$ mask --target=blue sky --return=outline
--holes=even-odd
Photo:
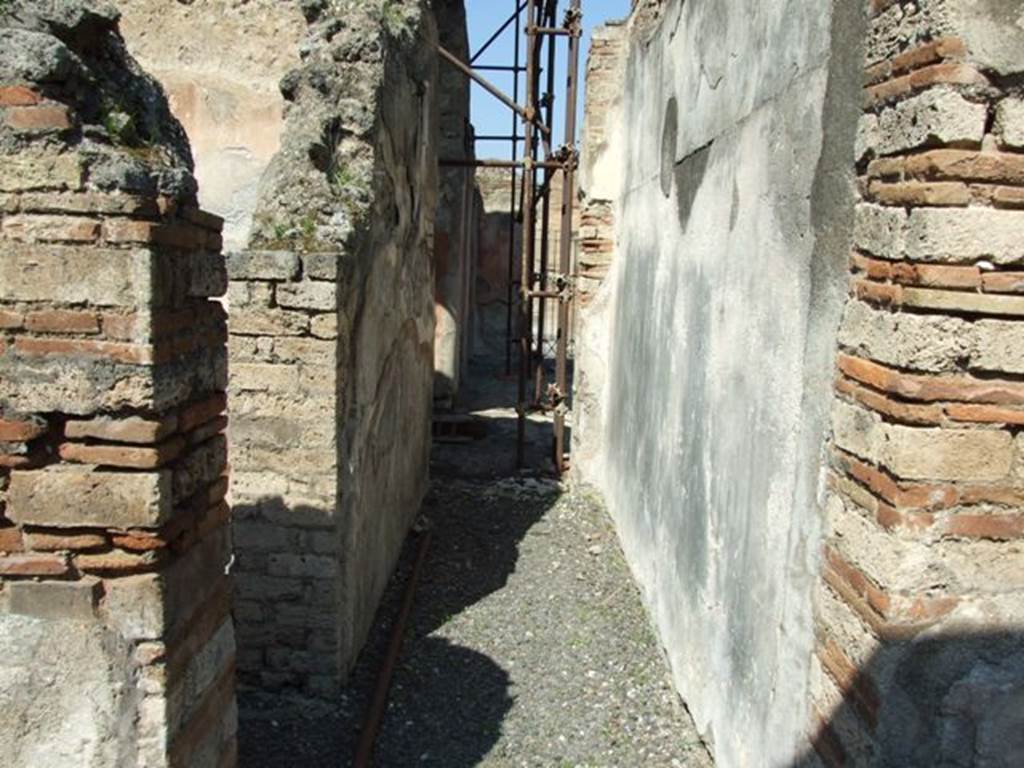
[[[514,11],[517,0],[467,0],[467,8],[471,50],[474,54]],[[510,135],[512,128],[511,110],[474,83],[472,91],[472,120],[479,135]],[[609,20],[624,18],[629,12],[630,0],[583,0],[584,22],[584,43],[580,63],[582,80],[592,28]],[[564,96],[567,40],[558,37],[559,60],[556,69],[556,88],[555,127],[556,145],[562,143],[563,132]],[[502,36],[492,44],[478,60],[476,64],[512,65],[514,54],[514,29],[511,25]],[[477,142],[478,157],[506,158],[510,156],[510,142]],[[513,74],[503,72],[482,72],[481,74],[510,96],[513,92]],[[563,0],[559,5],[559,23],[569,0]],[[525,61],[525,39],[520,35],[521,55]],[[525,75],[521,75],[520,88],[520,104],[525,83]],[[581,106],[583,95],[581,88],[580,97]]]

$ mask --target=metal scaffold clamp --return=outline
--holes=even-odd
[[[579,5],[569,6],[566,12],[563,24],[564,28],[572,30],[573,34],[577,36],[581,34],[582,9]]]
[[[556,383],[550,383],[547,388],[546,393],[550,407],[554,414],[558,416],[567,416],[570,412],[564,394]]]
[[[569,275],[559,275],[556,279],[556,286],[559,294],[558,298],[561,303],[569,303],[573,300],[575,293],[575,279]]]
[[[559,163],[567,170],[577,170],[579,162],[579,151],[575,146],[566,144],[559,147],[551,156],[552,160]]]

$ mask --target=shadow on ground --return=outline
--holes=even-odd
[[[502,588],[516,567],[519,541],[544,514],[553,496],[503,506],[465,498],[456,504],[430,496],[424,508],[434,527],[433,543],[422,571],[416,602],[390,696],[402,702],[401,715],[396,721],[393,703],[379,739],[376,766],[437,765],[458,768],[478,765],[498,739],[504,718],[513,703],[508,672],[486,655],[430,634],[480,599]],[[358,661],[348,685],[337,702],[313,701],[299,697],[240,690],[240,765],[249,768],[284,768],[288,766],[342,766],[351,764],[363,719],[388,642],[418,542],[409,540],[383,600],[368,644]]]
[[[527,425],[526,468],[516,472],[516,380],[503,376],[503,361],[491,357],[474,359],[471,376],[453,410],[480,421],[485,426],[482,439],[456,443],[435,442],[431,465],[435,484],[423,507],[433,526],[432,544],[422,573],[401,659],[396,670],[373,764],[380,766],[438,766],[460,768],[487,764],[504,734],[517,698],[514,668],[517,646],[532,635],[517,606],[498,602],[480,610],[474,607],[503,592],[519,566],[524,542],[529,536],[535,565],[547,563],[542,551],[548,544],[545,517],[559,500],[560,488],[550,479],[552,438],[550,415],[532,413]],[[339,700],[329,702],[240,691],[240,764],[245,768],[349,766],[417,547],[415,536],[407,543],[380,607],[371,635]],[[539,619],[554,628],[547,643],[571,649],[558,615]],[[545,588],[545,576],[540,572],[522,598],[522,610],[530,610],[531,592]],[[524,745],[521,759],[529,759],[531,747]]]

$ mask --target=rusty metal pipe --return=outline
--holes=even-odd
[[[516,191],[516,172],[511,172],[507,280],[506,297],[505,375],[510,377],[512,370],[513,324],[513,311],[515,272]],[[523,8],[518,0],[512,0],[515,11],[513,15],[515,23],[514,46],[514,63],[513,90],[514,100],[518,103],[519,95],[520,75],[521,67],[520,52],[521,15]],[[514,112],[512,118],[511,158],[514,163],[518,156],[519,143],[522,139],[519,134],[519,123]]]
[[[519,335],[520,359],[517,394],[517,426],[516,467],[522,469],[525,465],[526,415],[527,414],[526,387],[529,375],[531,348],[530,332],[532,300],[529,295],[532,288],[532,277],[529,273],[534,258],[535,236],[533,195],[534,191],[532,161],[534,149],[534,132],[528,128],[525,132],[524,158],[530,165],[525,169],[524,177],[529,177],[529,183],[525,183],[522,207],[523,217],[523,247],[519,304]],[[527,82],[526,86],[527,112],[532,113],[534,109],[534,88],[537,75],[535,64],[536,38],[527,28]],[[532,25],[535,14],[535,0],[527,0],[527,22]]]
[[[388,694],[396,665],[401,653],[405,630],[412,610],[416,589],[433,533],[428,529],[420,537],[419,546],[414,564],[407,583],[398,617],[393,628],[386,657],[380,670],[373,696],[365,718],[353,764],[353,768],[369,768],[380,727],[386,708]]]
[[[545,27],[534,27],[533,32],[538,35],[561,36],[572,36],[574,33],[572,29],[567,28]]]
[[[495,168],[526,168],[526,161],[512,161],[483,159],[479,160],[458,158],[443,158],[439,160],[439,165],[443,167],[472,167]],[[537,168],[555,170],[560,170],[564,167],[563,163],[555,161],[538,161],[532,164]]]
[[[546,303],[547,281],[550,258],[551,184],[555,171],[546,170],[541,192],[542,206],[541,219],[542,227],[538,293],[537,330],[536,359],[534,393],[534,403],[538,406],[542,401],[545,393],[546,373],[544,367],[544,344],[546,328]],[[554,40],[550,40],[548,49],[546,90],[547,94],[545,121],[548,126],[554,127],[554,109],[555,73],[557,49]],[[557,18],[558,0],[549,0],[545,9],[545,22],[553,24]]]
[[[437,44],[437,50],[443,58],[468,77],[472,79],[492,95],[518,114],[526,121],[533,124],[544,134],[550,134],[550,129],[541,122],[533,109],[532,105],[528,105],[525,109],[488,80],[475,71],[472,67],[461,60],[442,46]]]
[[[515,0],[515,5],[516,9],[513,13],[497,30],[481,47],[471,58],[469,63],[473,65],[477,60],[504,32],[514,21],[518,21],[519,16],[526,5],[526,0],[519,2]],[[516,35],[518,44],[518,29]]]
[[[559,402],[555,402],[554,431],[554,445],[556,470],[562,475],[568,469],[565,441],[565,402],[569,395],[567,365],[570,312],[570,301],[560,302],[558,309],[558,330],[556,360],[556,385]],[[575,33],[569,37],[569,51],[565,135],[565,145],[572,147],[576,142],[576,116],[579,69],[581,22],[582,13],[580,0],[572,0],[567,17],[567,25]],[[559,269],[562,281],[570,280],[572,248],[572,224],[574,200],[574,167],[571,161],[565,167],[563,185]]]

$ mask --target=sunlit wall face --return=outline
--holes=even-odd
[[[494,34],[514,13],[519,0],[467,0],[470,47],[475,56]],[[472,89],[472,120],[478,136],[510,136],[513,129],[513,115],[509,109],[474,82]],[[594,27],[609,21],[627,17],[632,0],[583,0],[584,26],[584,40],[581,63],[585,61]],[[513,65],[517,43],[520,50],[520,62],[525,65],[526,36],[520,34],[517,38],[513,22],[476,60],[474,64],[508,66]],[[487,158],[511,159],[512,148],[509,140],[477,141],[477,156]],[[488,71],[480,72],[501,90],[511,96],[515,93],[515,76],[512,72]],[[566,38],[557,38],[556,77],[556,92],[564,92],[564,80],[566,72]],[[556,145],[563,143],[564,106],[556,103],[554,125]],[[519,103],[524,101],[525,74],[519,74]],[[559,0],[559,24],[570,0]],[[578,108],[582,120],[583,99],[581,92]],[[525,11],[520,17],[525,25]]]

